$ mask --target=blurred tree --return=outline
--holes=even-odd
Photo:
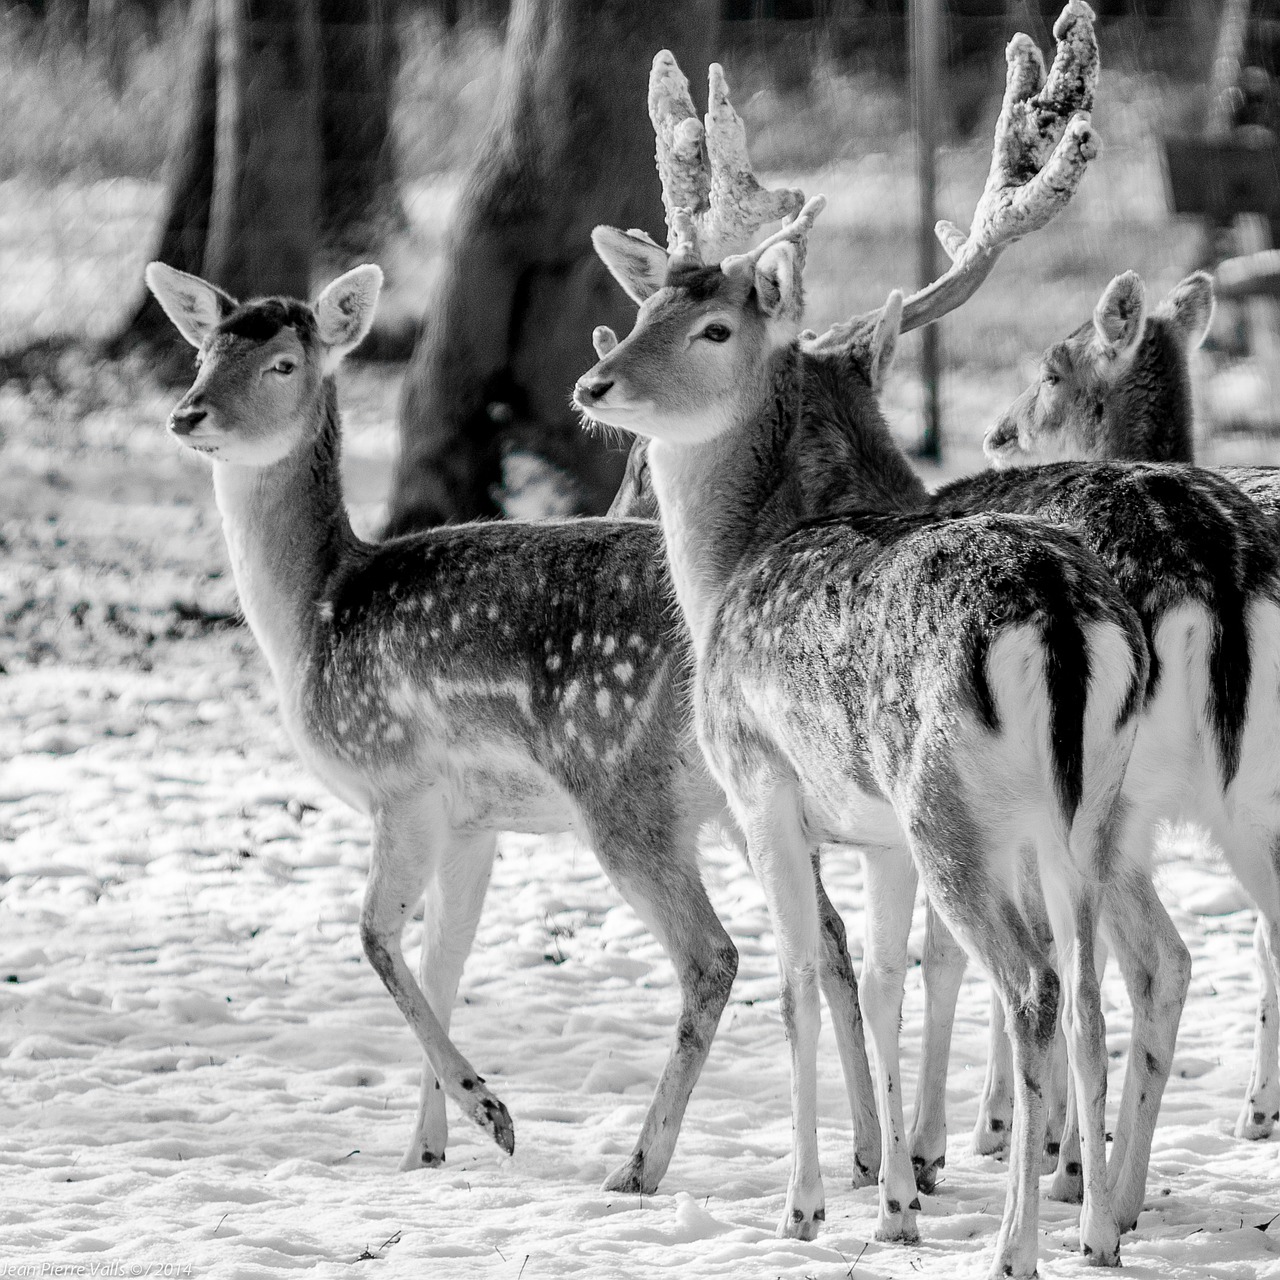
[[[573,382],[594,360],[589,333],[599,322],[629,330],[635,311],[592,252],[590,230],[599,223],[646,228],[665,244],[652,129],[645,108],[649,67],[657,50],[669,47],[696,83],[712,56],[718,0],[515,0],[509,18],[502,87],[488,131],[465,183],[446,248],[444,270],[431,300],[400,404],[400,454],[393,486],[388,533],[398,533],[440,522],[495,515],[504,454],[518,448],[547,460],[567,475],[576,507],[584,512],[604,511],[618,485],[627,455],[584,433],[568,401]]]
[[[155,256],[173,266],[208,278],[235,295],[284,293],[307,297],[317,250],[342,265],[377,254],[390,233],[404,225],[390,143],[390,94],[397,58],[388,0],[194,0],[190,16],[185,97],[171,141],[165,175],[166,201]],[[159,348],[171,347],[171,326],[147,294],[110,347],[115,355],[138,343]]]

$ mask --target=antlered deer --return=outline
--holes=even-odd
[[[1120,790],[1146,677],[1146,645],[1136,616],[1098,562],[1068,535],[1017,517],[920,515],[924,492],[890,437],[867,380],[858,388],[841,342],[799,341],[804,247],[820,198],[783,231],[748,253],[704,264],[696,224],[679,208],[671,212],[674,254],[620,231],[597,231],[597,249],[642,310],[625,341],[597,330],[598,363],[577,383],[576,402],[590,419],[644,435],[676,593],[694,638],[698,738],[744,832],[776,926],[793,1072],[794,1163],[780,1231],[809,1238],[825,1213],[816,1149],[814,1078],[818,920],[808,861],[820,840],[867,848],[868,936],[861,996],[874,1047],[883,1144],[879,1238],[914,1238],[917,1203],[903,1120],[896,1045],[906,938],[918,868],[940,913],[993,974],[1014,1029],[1019,1091],[1008,1201],[992,1274],[1033,1274],[1045,1066],[1057,1019],[1058,983],[1048,939],[1058,943],[1085,1147],[1086,1188],[1080,1238],[1095,1262],[1116,1263],[1119,1231],[1108,1193],[1104,1139],[1105,1044],[1093,962],[1095,927],[1122,887],[1158,907],[1143,857],[1129,852]],[[1059,57],[1048,83],[1030,41],[1014,41],[996,160],[976,228],[989,233],[1005,214],[1030,231],[1075,183],[1093,146],[1087,118],[1062,118],[1063,74],[1092,39],[1087,6],[1072,4],[1058,22]],[[956,234],[957,269],[916,310],[963,295],[1000,247]],[[887,359],[901,319],[899,295],[873,325],[872,352]],[[1016,143],[1028,143],[1035,165],[1009,165]]]

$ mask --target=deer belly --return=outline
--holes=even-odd
[[[536,834],[562,832],[579,828],[581,814],[571,795],[532,759],[495,752],[484,753],[454,752],[448,761],[446,783],[447,805],[454,830],[500,830]]]

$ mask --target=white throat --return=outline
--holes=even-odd
[[[691,444],[652,440],[647,453],[653,490],[658,500],[671,573],[679,604],[688,624],[699,661],[705,656],[711,629],[728,580],[740,557],[749,532],[741,491],[737,483],[736,432],[728,431],[704,443]]]

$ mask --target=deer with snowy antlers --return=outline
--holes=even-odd
[[[515,1140],[510,1116],[448,1038],[451,1007],[483,902],[498,830],[576,830],[673,959],[683,1002],[674,1044],[634,1150],[604,1184],[611,1191],[654,1191],[668,1166],[686,1106],[732,984],[737,952],[711,909],[695,863],[697,830],[723,813],[724,801],[691,741],[686,674],[690,656],[683,624],[671,617],[658,528],[638,520],[463,525],[371,547],[353,536],[341,499],[335,367],[371,324],[381,277],[376,267],[359,267],[328,286],[314,307],[281,298],[239,304],[207,282],[153,263],[147,282],[183,336],[199,349],[200,372],[169,420],[175,438],[209,458],[242,607],[271,665],[288,729],[303,758],[336,794],[373,816],[374,856],[361,927],[366,953],[424,1048],[423,1090],[403,1169],[439,1166],[446,1158],[446,1093],[507,1152]],[[669,53],[654,60],[651,99],[664,181],[687,183],[722,244],[746,242],[759,227],[799,208],[799,193],[763,190],[746,161],[744,132],[718,68],[713,68],[705,133],[694,115],[687,84]],[[880,1145],[856,989],[839,916],[817,882],[823,913],[822,983],[833,1017],[855,1119],[855,1185],[875,1179]],[[419,984],[404,964],[399,934],[426,892]]]
[[[641,310],[627,339],[597,330],[598,363],[579,380],[574,396],[585,417],[644,436],[676,595],[693,637],[698,740],[724,788],[767,896],[779,947],[783,1015],[792,1054],[793,1163],[780,1232],[809,1239],[826,1213],[816,1150],[815,1080],[818,918],[809,861],[819,841],[866,849],[868,932],[860,997],[873,1044],[883,1146],[878,1238],[915,1238],[915,1181],[905,1141],[897,1047],[905,950],[918,870],[945,921],[992,973],[1013,1027],[1019,1086],[1009,1196],[991,1274],[1029,1276],[1035,1272],[1044,1072],[1056,1025],[1059,983],[1048,949],[1051,936],[1059,947],[1087,1171],[1080,1239],[1094,1263],[1116,1264],[1119,1234],[1107,1187],[1104,1124],[1106,1053],[1093,957],[1097,919],[1114,884],[1145,873],[1129,865],[1119,794],[1148,668],[1140,622],[1096,559],[1068,535],[1031,521],[995,515],[950,519],[918,514],[919,482],[892,443],[868,382],[854,388],[845,351],[799,341],[804,249],[819,197],[787,227],[749,252],[705,264],[695,219],[673,209],[674,253],[608,228],[594,234],[598,251]],[[1029,40],[1015,40],[993,175],[1021,232],[1068,193],[1092,146],[1088,121],[1064,109],[1069,75],[1078,94],[1097,64],[1087,6],[1073,2],[1058,24],[1059,57],[1049,81]],[[873,348],[888,353],[901,319],[899,294],[873,329]],[[1019,140],[1011,119],[1035,122],[1020,166],[1008,164]],[[953,255],[978,273],[991,255],[978,244]],[[969,287],[959,271],[934,296]]]

